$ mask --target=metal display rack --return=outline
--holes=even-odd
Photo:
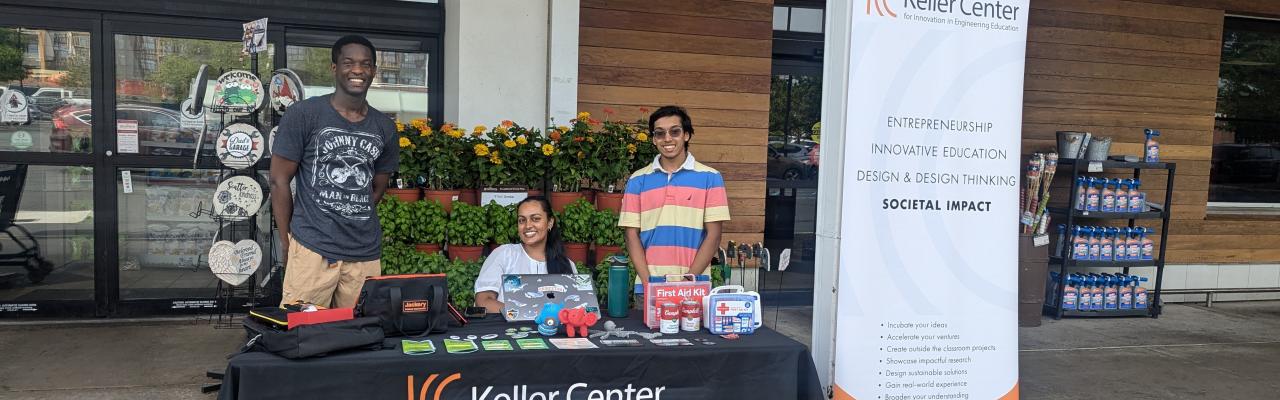
[[[212,322],[217,329],[240,329],[237,311],[243,307],[233,304],[239,300],[244,300],[243,308],[247,309],[257,307],[261,301],[268,300],[270,289],[258,284],[258,274],[256,270],[248,279],[239,285],[231,285],[219,279],[214,295],[216,307],[210,313],[196,318]],[[260,243],[264,261],[258,268],[269,268],[265,279],[278,285],[281,279],[274,279],[276,274],[280,273],[280,266],[274,255],[274,241],[270,234],[275,230],[274,220],[269,215],[270,226],[265,245],[261,243],[258,215],[265,211],[267,207],[261,207],[259,212],[241,221],[228,220],[214,213],[212,203],[206,208],[202,202],[192,214],[193,219],[206,215],[218,222],[218,230],[214,240],[252,239]],[[205,169],[207,162],[212,161],[217,166],[207,166],[219,169],[219,183],[235,175],[249,176],[260,183],[259,172],[269,169],[269,158],[263,157],[247,168],[238,170],[229,168],[216,160],[206,159],[197,166]],[[263,129],[260,120],[261,107],[270,107],[269,101],[251,114],[248,122],[261,132],[270,132]],[[256,76],[261,76],[258,65],[259,59],[257,52],[250,55],[251,63],[250,73]],[[220,126],[228,126],[228,115],[219,112]],[[269,201],[269,185],[262,185],[264,203]],[[278,123],[279,116],[272,111],[272,125]],[[264,97],[268,91],[264,83]],[[218,71],[220,75],[226,71]]]
[[[1147,309],[1127,309],[1086,311],[1062,309],[1062,295],[1055,295],[1044,307],[1044,313],[1058,319],[1065,317],[1158,317],[1162,310],[1160,295],[1163,273],[1165,269],[1165,257],[1176,164],[1159,162],[1154,163],[1111,161],[1090,161],[1074,159],[1059,159],[1059,167],[1071,169],[1070,182],[1071,192],[1066,208],[1048,207],[1050,213],[1065,217],[1065,224],[1069,229],[1082,220],[1127,220],[1128,227],[1135,227],[1137,221],[1161,220],[1159,247],[1153,260],[1129,261],[1096,261],[1076,260],[1071,257],[1070,234],[1061,235],[1057,240],[1065,241],[1056,254],[1050,257],[1049,264],[1057,266],[1058,277],[1056,283],[1058,288],[1065,287],[1069,269],[1110,268],[1122,268],[1124,274],[1129,276],[1130,268],[1155,266],[1154,289],[1148,291],[1149,300]],[[1118,169],[1131,170],[1133,179],[1140,179],[1143,170],[1167,170],[1167,178],[1163,204],[1147,203],[1149,211],[1137,212],[1105,212],[1076,210],[1078,199],[1074,192],[1076,179],[1084,174],[1097,173]]]

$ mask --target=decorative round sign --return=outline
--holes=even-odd
[[[240,276],[238,272],[239,261],[237,259],[236,244],[229,241],[224,240],[215,242],[208,252],[208,262],[211,272],[220,279],[229,284],[236,286],[248,279],[248,275]]]
[[[259,131],[251,125],[243,123],[237,123],[226,127],[219,134],[216,141],[216,153],[222,164],[233,169],[243,169],[251,166],[263,157],[263,139]]]
[[[297,75],[292,71],[288,69],[280,69],[275,71],[270,83],[270,91],[272,108],[279,113],[284,113],[287,108],[300,101],[305,98],[304,89]]]
[[[244,220],[257,213],[263,201],[264,196],[260,184],[250,176],[238,175],[229,178],[220,183],[215,191],[213,203],[213,212],[215,217],[236,221]]]
[[[209,107],[213,112],[235,114],[247,114],[256,110],[263,104],[264,90],[261,81],[251,72],[240,70],[234,70],[225,73],[219,77],[215,86],[212,103]]]
[[[11,135],[10,144],[15,150],[28,150],[33,144],[33,138],[31,134],[22,130],[18,130]]]

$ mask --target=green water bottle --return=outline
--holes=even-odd
[[[631,281],[627,259],[619,257],[613,257],[608,270],[608,294],[607,298],[608,316],[615,318],[624,318],[628,316],[628,301],[630,294]]]

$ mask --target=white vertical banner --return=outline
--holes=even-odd
[[[887,400],[934,399],[1018,399],[1017,284],[1017,224],[1019,200],[1019,163],[1028,0],[855,0],[850,32],[839,277],[838,282],[834,377],[836,399]]]

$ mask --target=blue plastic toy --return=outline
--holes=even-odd
[[[546,303],[539,313],[536,319],[538,323],[538,329],[539,333],[545,336],[553,336],[557,334],[561,324],[559,317],[559,311],[563,308],[563,304],[555,303]]]

